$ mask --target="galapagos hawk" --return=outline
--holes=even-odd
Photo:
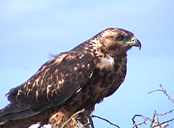
[[[141,48],[141,44],[139,40],[135,37],[133,33],[127,30],[119,28],[107,28],[99,33],[93,37],[85,41],[76,47],[66,52],[61,53],[56,56],[51,60],[42,65],[39,70],[24,83],[12,89],[8,93],[8,99],[10,103],[4,108],[0,110],[0,128],[26,128],[35,123],[40,122],[41,126],[48,123],[52,125],[52,128],[59,128],[63,127],[70,128],[77,128],[77,121],[84,125],[89,120],[89,116],[94,109],[96,104],[101,102],[104,98],[109,96],[113,94],[120,86],[124,80],[126,75],[127,67],[127,51],[131,48],[135,46]],[[72,115],[83,109],[84,111],[78,115],[78,118],[70,119]]]

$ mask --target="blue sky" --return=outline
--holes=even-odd
[[[174,35],[174,7],[173,9],[174,2],[171,0],[148,0],[144,1],[136,0],[122,0],[118,1],[114,0],[107,1],[91,0],[85,1],[75,0],[77,1],[69,0],[60,1],[52,0],[2,0],[0,3],[0,107],[6,106],[7,102],[4,95],[8,92],[8,90],[22,83],[35,73],[42,64],[51,58],[51,56],[60,52],[68,50],[74,47],[107,27],[119,27],[127,29],[133,32],[141,41],[143,46],[141,51],[135,49],[129,50],[128,63],[128,72],[125,81],[117,92],[100,104],[96,106],[95,114],[105,117],[115,122],[124,128],[126,127],[130,127],[132,115],[139,113],[151,116],[154,110],[161,112],[166,111],[174,106],[169,102],[165,96],[158,94],[147,95],[148,92],[159,87],[159,84],[163,84],[168,89],[170,93],[174,92],[173,84],[174,82],[173,77],[174,71],[173,67],[174,63],[173,39]],[[96,127],[108,126],[107,124],[101,121],[95,119]]]

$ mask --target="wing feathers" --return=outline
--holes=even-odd
[[[32,107],[32,109],[37,111],[40,110],[44,110],[50,107],[63,105],[62,104],[65,102],[78,90],[84,86],[88,81],[95,67],[94,60],[93,56],[91,54],[87,54],[75,52],[68,52],[59,55],[52,60],[44,64],[34,76],[30,78],[27,82],[20,86],[11,90],[8,95],[8,99],[13,103],[14,102],[18,104],[20,104]]]

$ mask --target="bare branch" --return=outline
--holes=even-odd
[[[170,100],[173,104],[174,102],[174,98],[169,95],[167,91],[163,86],[164,85],[160,85],[160,89],[153,90],[147,93],[150,94],[151,94],[155,92],[162,92],[166,97],[167,95],[168,100]]]
[[[93,121],[91,116],[89,114],[88,118],[89,122],[85,124],[84,123],[84,128],[85,128],[89,126],[92,126],[89,128],[95,128],[94,125]]]
[[[91,128],[95,128],[94,125],[93,121],[91,116],[89,116],[89,122],[91,126]]]
[[[133,116],[132,119],[133,124],[133,128],[137,128],[142,125],[146,125],[148,121],[151,122],[152,120],[148,117],[147,117],[143,115],[137,114]],[[142,122],[136,123],[136,118],[138,117],[140,117],[144,120]]]
[[[152,128],[154,124],[156,115],[156,110],[153,115],[152,120],[150,126],[150,128]]]
[[[163,113],[156,113],[157,116],[165,116],[174,112],[174,109],[172,109],[168,111]]]
[[[172,122],[173,120],[174,122],[174,118],[173,118],[169,120],[168,120],[158,124],[158,125],[153,126],[153,128],[154,128],[164,125],[164,127],[168,126],[168,123]]]
[[[174,109],[172,109],[166,112],[161,113],[157,113],[156,110],[153,114],[153,115],[152,119],[143,115],[138,115],[138,114],[133,116],[132,120],[133,124],[133,128],[138,128],[142,125],[147,125],[147,123],[149,124],[150,122],[150,128],[167,128],[169,126],[169,122],[170,122],[174,121],[174,118],[166,120],[162,122],[158,119],[160,119],[160,117],[169,115],[170,114],[174,112]],[[167,96],[168,100],[170,100],[173,104],[174,102],[174,98],[171,96],[169,94],[165,88],[161,85],[160,84],[160,89],[153,90],[148,93],[149,94],[151,94],[155,92],[160,92],[166,96]],[[138,122],[138,124],[136,120],[137,117],[141,117],[143,120],[142,122]]]
[[[91,117],[93,118],[97,118],[102,120],[117,128],[120,128],[120,126],[114,123],[113,123],[107,119],[96,115],[92,115]]]
[[[168,124],[167,123],[161,124],[159,120],[159,116],[158,118],[157,113],[156,110],[153,115],[153,118],[151,123],[150,128],[167,128]]]

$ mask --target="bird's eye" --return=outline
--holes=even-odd
[[[122,35],[118,35],[120,36],[117,36],[116,40],[119,41],[120,41],[124,40],[124,36]]]

